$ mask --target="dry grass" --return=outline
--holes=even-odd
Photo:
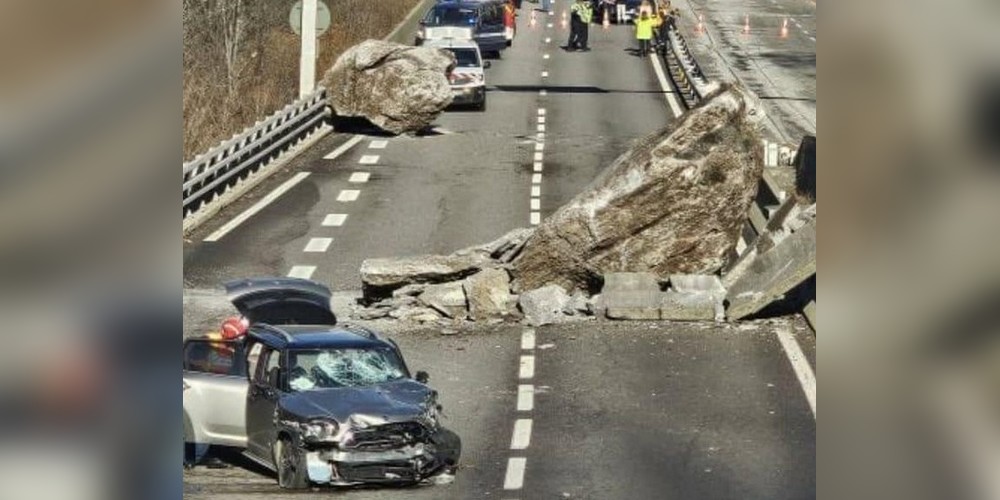
[[[291,2],[255,2],[248,0],[184,0],[183,152],[186,160],[204,151],[284,106],[297,97],[298,82],[299,37],[289,28],[288,19]],[[318,40],[317,76],[321,76],[344,50],[366,39],[385,37],[420,0],[326,0],[331,12],[331,27]]]

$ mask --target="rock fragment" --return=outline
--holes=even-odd
[[[369,302],[392,296],[392,292],[407,285],[442,283],[461,279],[477,272],[491,263],[490,258],[477,254],[455,255],[444,256],[435,255],[395,258],[366,259],[362,264],[360,272],[363,289],[364,299]]]
[[[510,312],[513,297],[510,292],[510,280],[507,271],[500,269],[486,269],[466,278],[461,284],[468,299],[469,317],[473,320],[478,321],[507,316]]]
[[[539,326],[564,321],[565,316],[563,310],[569,298],[564,288],[558,285],[549,285],[522,293],[519,298],[519,305],[527,323],[534,326]]]

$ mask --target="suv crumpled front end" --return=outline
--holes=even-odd
[[[308,478],[313,483],[343,486],[363,484],[413,484],[442,473],[453,471],[459,459],[461,444],[457,435],[439,424],[439,409],[434,391],[429,391],[424,401],[415,405],[406,401],[405,395],[399,400],[393,401],[393,393],[411,392],[415,386],[426,387],[411,381],[370,389],[372,394],[362,394],[355,390],[336,398],[375,400],[378,404],[357,406],[354,413],[337,418],[335,410],[326,416],[300,420],[298,424],[298,439],[304,455]],[[322,401],[312,400],[313,407],[322,406]]]

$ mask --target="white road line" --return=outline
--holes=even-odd
[[[534,155],[534,161],[538,162],[543,161],[544,155],[542,152],[535,152]]]
[[[348,216],[347,214],[328,214],[324,219],[321,226],[332,227],[330,226],[337,227],[342,226],[345,222]]]
[[[343,202],[352,202],[357,200],[359,196],[360,192],[359,190],[343,190],[338,194],[337,201]]]
[[[546,27],[548,28],[552,28],[553,27],[553,23],[547,23]]]
[[[546,109],[544,108],[539,108],[537,112],[538,116],[542,116],[546,115]]]
[[[545,39],[545,43],[551,43],[551,38],[546,37],[548,38]]]
[[[539,116],[538,119],[538,123],[541,124],[545,124],[546,122],[546,117],[544,116]]]
[[[666,99],[671,110],[675,117],[679,117],[682,113],[681,107],[672,91],[670,86],[667,82],[666,77],[658,57],[652,57],[651,59],[655,73],[662,89],[664,91]]]
[[[542,132],[540,132],[536,134],[536,140],[539,141],[544,141],[545,139],[545,134]]]
[[[204,239],[205,242],[213,242],[217,241],[251,217],[256,214],[296,185],[311,174],[308,172],[300,172],[276,188],[256,203],[221,227]]]
[[[805,393],[815,419],[816,416],[816,380],[815,375],[808,361],[794,337],[788,329],[784,328],[778,328],[777,335],[779,340]]]
[[[807,30],[802,30],[803,34],[808,35],[810,35],[810,32]]]
[[[816,42],[816,38],[811,36],[808,37],[811,41]]]
[[[532,411],[534,406],[534,386],[530,384],[521,384],[518,388],[517,407],[517,411]]]
[[[374,140],[370,142],[369,147],[371,149],[384,149],[387,147],[388,141],[386,140]]]
[[[535,150],[538,151],[542,151],[544,148],[544,143],[540,142],[536,142],[535,146]]]
[[[293,278],[310,279],[312,275],[316,270],[316,266],[307,266],[297,265],[292,267],[287,276]]]
[[[355,135],[355,136],[325,156],[324,155],[324,159],[331,160],[335,159],[346,152],[365,138],[361,135]]]
[[[506,490],[517,490],[523,488],[524,475],[526,467],[526,458],[520,457],[510,457],[508,461],[503,488]]]
[[[530,220],[529,220],[531,225],[536,225],[540,224],[541,217],[539,212],[531,212],[530,215]]]
[[[550,57],[550,55],[546,53],[547,54],[543,54],[543,59],[549,59]]]
[[[537,131],[540,132],[545,132],[546,128],[547,127],[543,124],[538,124],[537,127]]]
[[[541,161],[537,161],[535,162],[534,163],[534,172],[542,172],[543,170],[543,164]]]
[[[370,172],[362,172],[353,172],[348,181],[348,182],[353,183],[365,183],[369,180],[370,176]]]
[[[514,429],[511,441],[511,449],[518,450],[526,449],[530,444],[531,433],[532,429],[532,419],[516,419]]]
[[[542,174],[540,173],[534,173],[536,174],[532,174],[532,184],[540,184],[542,180]]]
[[[546,96],[547,96],[547,91],[546,89],[542,89],[539,91],[539,95],[543,97]]]
[[[522,333],[521,342],[521,350],[533,350],[535,347],[535,330],[531,329],[527,329]]]
[[[533,185],[531,188],[531,196],[534,197],[539,197],[541,193],[540,194],[540,189],[541,189],[539,185]]]
[[[540,210],[540,199],[538,198],[531,198],[530,203],[530,208],[532,211],[536,211]]]
[[[305,248],[304,247],[304,252],[326,252],[333,241],[333,238],[312,238],[307,244]]]
[[[375,164],[379,161],[380,157],[377,155],[364,155],[360,158],[359,163],[365,165],[370,165]]]
[[[519,378],[522,379],[529,379],[533,378],[534,374],[535,366],[535,359],[533,355],[525,355],[520,357]]]
[[[542,71],[541,74],[541,78],[547,78],[549,75],[550,74],[546,71]]]

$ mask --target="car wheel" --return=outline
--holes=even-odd
[[[485,95],[475,108],[480,111],[485,111],[487,106],[487,101]]]
[[[304,456],[294,446],[288,438],[282,438],[275,442],[275,467],[277,471],[279,487],[286,489],[303,489],[308,487],[308,480]]]

